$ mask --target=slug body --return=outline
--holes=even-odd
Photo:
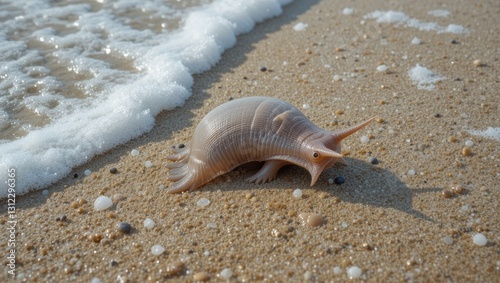
[[[292,105],[279,99],[268,97],[248,97],[230,101],[215,108],[205,116],[195,130],[193,137],[188,146],[177,150],[175,154],[166,158],[175,162],[166,165],[170,169],[168,179],[173,184],[167,191],[173,193],[196,189],[218,176],[230,171],[243,164],[254,161],[264,162],[262,168],[247,180],[258,184],[272,181],[281,167],[291,164],[295,164],[308,170],[312,177],[311,186],[315,183],[323,170],[332,166],[337,162],[346,164],[341,154],[340,141],[368,124],[373,118],[349,129],[337,131],[326,131],[313,124],[305,115]]]

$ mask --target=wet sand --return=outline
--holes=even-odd
[[[362,272],[358,280],[373,282],[498,282],[500,274],[499,140],[470,135],[467,131],[499,126],[498,19],[500,6],[493,1],[478,3],[466,1],[334,1],[298,1],[285,7],[282,15],[257,26],[248,34],[240,36],[235,47],[225,52],[217,66],[205,73],[196,75],[191,97],[182,108],[159,114],[153,131],[93,159],[56,184],[47,188],[47,194],[37,191],[16,198],[16,274],[18,281],[41,282],[90,282],[94,277],[106,282],[192,281],[196,278],[218,282],[231,271],[230,282],[314,282],[345,281],[349,279],[348,268],[356,265]],[[198,122],[212,109],[230,99],[255,95],[273,96],[288,101],[301,109],[317,126],[332,130],[345,128],[375,116],[379,119],[344,141],[343,150],[348,166],[336,166],[325,171],[313,187],[309,187],[311,177],[304,169],[293,166],[285,167],[274,182],[259,185],[244,182],[255,170],[236,170],[217,178],[196,191],[174,195],[166,193],[167,159],[173,145],[188,143]],[[467,34],[437,33],[362,18],[375,10],[401,11],[421,21],[461,25],[470,30]],[[409,78],[408,73],[417,63],[445,77],[430,91],[419,89]],[[4,247],[2,282],[9,278],[8,215],[5,202],[0,217]],[[320,227],[302,226],[300,213],[317,213],[325,219]],[[100,194],[113,198],[113,207],[103,211],[94,211],[93,202]],[[121,233],[116,226],[121,222],[129,222],[133,228],[130,234]],[[480,233],[488,239],[486,246],[474,245],[473,236]],[[427,12],[439,9],[450,11],[449,17],[434,17]],[[161,255],[152,255],[151,247],[160,244],[165,250]],[[341,175],[346,182],[338,186],[328,181]],[[145,228],[143,222],[148,217],[157,224],[151,229]],[[201,207],[196,204],[202,197],[210,200],[209,206]],[[302,32],[292,28],[300,22],[308,25]],[[468,155],[462,152],[468,140],[473,142]],[[351,16],[341,13],[346,6],[355,9]],[[292,196],[295,189],[303,190],[300,200]],[[410,43],[416,36],[422,41],[417,46]],[[381,64],[388,66],[385,72],[376,71]],[[370,164],[371,157],[378,158],[379,164]],[[140,151],[136,157],[130,154],[133,149]],[[370,137],[367,143],[362,142],[362,136]],[[93,171],[88,177],[84,173],[86,169]],[[145,167],[146,160],[154,165]]]

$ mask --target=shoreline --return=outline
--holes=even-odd
[[[195,274],[203,272],[213,281],[225,279],[227,267],[231,270],[230,282],[349,280],[349,267],[358,266],[360,280],[380,282],[399,281],[442,281],[495,282],[500,269],[497,258],[499,235],[498,140],[471,135],[466,131],[498,126],[498,56],[495,35],[495,7],[467,2],[406,2],[396,5],[379,0],[367,3],[342,1],[335,8],[324,0],[307,3],[294,2],[284,7],[282,15],[257,25],[250,33],[239,36],[236,46],[226,51],[217,65],[208,71],[194,76],[192,94],[183,107],[159,113],[152,131],[96,157],[47,189],[48,195],[39,190],[16,198],[18,274],[23,273],[27,281],[45,280],[90,282],[95,277],[106,283],[123,278],[130,281],[192,281]],[[309,187],[310,175],[296,165],[283,168],[274,182],[261,185],[244,183],[253,171],[232,171],[187,194],[167,194],[160,186],[167,187],[165,163],[172,146],[188,142],[198,122],[211,110],[229,99],[255,95],[275,96],[294,105],[319,127],[332,130],[343,129],[374,116],[381,118],[342,142],[348,166],[336,166],[324,172],[314,187]],[[363,16],[377,10],[399,10],[422,21],[464,25],[471,32],[461,35],[426,31],[365,19],[365,25],[360,24]],[[408,78],[408,72],[417,63],[445,77],[432,91],[421,90]],[[317,213],[326,220],[322,226],[313,228],[301,225],[300,213]],[[113,207],[104,211],[95,211],[93,202],[100,194],[113,198]],[[116,228],[119,222],[131,223],[132,232],[126,235]],[[449,17],[434,17],[427,12],[439,9],[451,11]],[[488,238],[485,247],[472,243],[476,233]],[[329,184],[329,179],[340,176],[347,180],[343,185]],[[166,249],[161,255],[152,255],[151,248],[158,244]],[[157,226],[148,230],[143,223],[149,217]],[[199,198],[211,200],[208,206],[197,206]],[[351,16],[341,13],[346,6],[355,9]],[[1,222],[7,224],[9,214],[2,209]],[[304,31],[293,30],[298,23],[308,24]],[[292,196],[295,189],[303,190],[300,200]],[[377,166],[369,163],[371,156],[381,161]],[[410,43],[415,36],[422,41],[418,46]],[[129,154],[134,148],[140,152],[136,157]],[[7,267],[0,277],[8,280]],[[470,147],[470,154],[463,154],[464,147]],[[481,60],[483,65],[475,66],[473,60]],[[361,142],[363,135],[369,137],[368,143]],[[5,229],[1,235],[6,240],[9,235]],[[117,174],[109,173],[111,168],[117,168]],[[383,64],[388,70],[376,71]],[[85,177],[86,168],[93,172]],[[154,165],[146,168],[146,160]]]

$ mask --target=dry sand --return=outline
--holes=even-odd
[[[284,8],[283,15],[259,25],[248,34],[239,37],[237,45],[225,53],[217,66],[205,73],[196,75],[192,96],[183,108],[159,114],[155,128],[151,132],[95,158],[63,180],[48,188],[48,196],[39,191],[17,197],[16,272],[19,281],[48,282],[90,282],[98,277],[102,282],[193,281],[194,273],[205,272],[211,282],[222,281],[219,274],[225,267],[233,270],[230,281],[255,282],[347,281],[347,267],[357,266],[363,271],[359,280],[371,282],[500,282],[499,141],[468,134],[466,130],[499,126],[499,23],[500,5],[495,1],[331,1],[298,1]],[[293,166],[284,168],[273,183],[256,185],[243,182],[254,172],[234,171],[214,180],[195,192],[171,195],[159,186],[167,186],[165,164],[172,145],[188,142],[197,124],[210,110],[229,99],[254,95],[274,96],[288,101],[301,109],[305,102],[311,106],[303,112],[317,125],[334,131],[375,116],[381,118],[343,142],[343,149],[349,166],[336,166],[324,172],[315,186],[309,187],[310,177],[305,170]],[[426,31],[367,20],[361,25],[363,16],[376,10],[398,10],[422,21],[462,25],[471,31],[463,35]],[[419,90],[408,77],[407,71],[418,63],[446,77],[433,91]],[[326,224],[315,228],[302,226],[298,214],[313,211],[324,217]],[[124,196],[107,211],[94,211],[93,202],[100,195],[112,196]],[[3,250],[8,255],[7,208],[4,203],[1,214]],[[133,228],[131,235],[120,234],[116,227],[118,222],[129,222]],[[442,196],[443,190],[451,190],[454,183],[465,189],[447,199]],[[428,10],[446,9],[452,14],[445,18],[428,15]],[[475,245],[472,239],[477,232],[489,239],[486,246]],[[151,253],[151,246],[161,244],[166,251],[157,257]],[[347,181],[341,185],[329,184],[328,179],[343,175]],[[469,157],[461,154],[467,140],[474,141]],[[148,231],[142,223],[147,218],[153,219],[157,225]],[[299,21],[308,24],[307,30],[299,32],[292,29]],[[296,200],[291,193],[299,187],[304,197]],[[211,201],[207,207],[196,206],[201,197]],[[344,7],[355,8],[354,15],[342,15]],[[389,67],[387,72],[377,72],[375,68],[383,63]],[[4,267],[0,280],[6,283],[8,267]],[[415,36],[422,40],[419,46],[410,43]],[[381,164],[369,164],[370,157],[376,157]],[[138,156],[130,156],[132,148],[141,151]],[[360,137],[370,136],[369,143],[362,143]],[[477,58],[484,63],[478,67],[472,63]],[[344,80],[334,82],[333,75],[340,75]],[[93,170],[90,176],[84,176],[84,169]],[[146,168],[144,162],[151,161],[154,166]],[[108,171],[117,167],[117,175]]]

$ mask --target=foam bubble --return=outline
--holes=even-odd
[[[364,16],[365,19],[374,19],[380,23],[388,23],[402,26],[406,27],[415,28],[422,31],[434,31],[438,33],[452,33],[459,34],[466,33],[469,31],[467,29],[459,25],[451,24],[445,27],[433,22],[425,22],[411,17],[400,11],[381,11],[377,10]]]
[[[489,127],[485,130],[469,130],[468,132],[473,135],[480,136],[497,140],[498,141],[500,141],[500,127],[494,127],[496,128],[490,127]]]
[[[408,71],[408,74],[411,80],[416,84],[418,89],[427,90],[429,91],[434,89],[435,87],[434,83],[445,79],[445,77],[438,75],[440,74],[435,73],[428,69],[417,64],[416,66]]]

